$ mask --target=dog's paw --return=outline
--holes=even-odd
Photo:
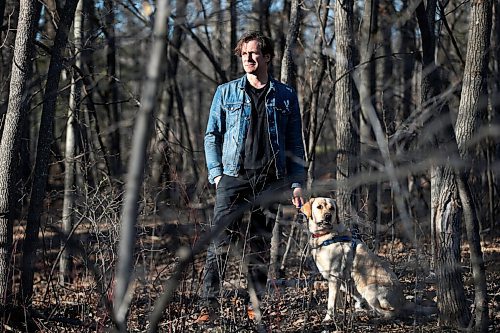
[[[322,321],[324,323],[326,323],[333,322],[334,318],[333,316],[332,316],[328,313],[327,313]]]
[[[361,311],[366,309],[366,305],[367,305],[365,301],[363,300],[357,300],[354,305],[355,311]]]

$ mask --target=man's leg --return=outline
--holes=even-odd
[[[269,210],[263,211],[259,209],[252,213],[250,221],[248,239],[249,253],[247,257],[247,266],[248,272],[247,276],[248,290],[251,302],[249,305],[248,314],[250,318],[261,325],[262,319],[262,314],[260,305],[264,295],[265,295],[270,257],[270,248],[273,226],[275,222],[275,215],[271,217]]]
[[[226,176],[224,175],[220,181],[216,191],[216,201],[214,209],[214,214],[211,229],[222,227],[222,232],[215,236],[208,248],[203,279],[202,297],[209,312],[213,312],[218,305],[217,298],[219,295],[221,283],[224,277],[228,253],[226,248],[232,241],[230,235],[226,232],[226,228],[234,229],[235,222],[239,221],[244,213],[249,207],[249,203],[241,199],[243,197],[242,193],[245,189],[244,182],[235,177]]]
[[[250,251],[248,255],[248,285],[253,287],[259,299],[265,294],[270,256],[270,246],[273,226],[275,221],[272,217],[259,209],[259,210],[252,212],[249,230],[249,238],[248,243]]]

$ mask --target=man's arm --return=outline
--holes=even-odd
[[[225,122],[223,118],[224,117],[221,106],[221,97],[220,88],[217,88],[211,106],[204,140],[205,156],[208,173],[208,179],[211,184],[217,184],[223,172],[222,160],[223,128]]]

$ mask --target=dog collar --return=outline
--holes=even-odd
[[[329,233],[327,232],[319,234],[312,234],[312,238],[318,238],[323,236]]]

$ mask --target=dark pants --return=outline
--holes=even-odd
[[[242,252],[242,244],[245,240],[250,253],[246,254],[247,280],[249,287],[253,287],[259,297],[265,292],[270,253],[270,242],[276,215],[276,203],[281,200],[286,186],[284,182],[258,175],[244,174],[237,177],[223,175],[217,187],[212,228],[225,224],[227,228],[214,238],[207,250],[207,255],[204,274],[203,296],[206,300],[213,301],[217,298],[225,273],[228,252],[227,247],[234,246]],[[244,225],[241,218],[248,209],[251,213],[249,225]]]

